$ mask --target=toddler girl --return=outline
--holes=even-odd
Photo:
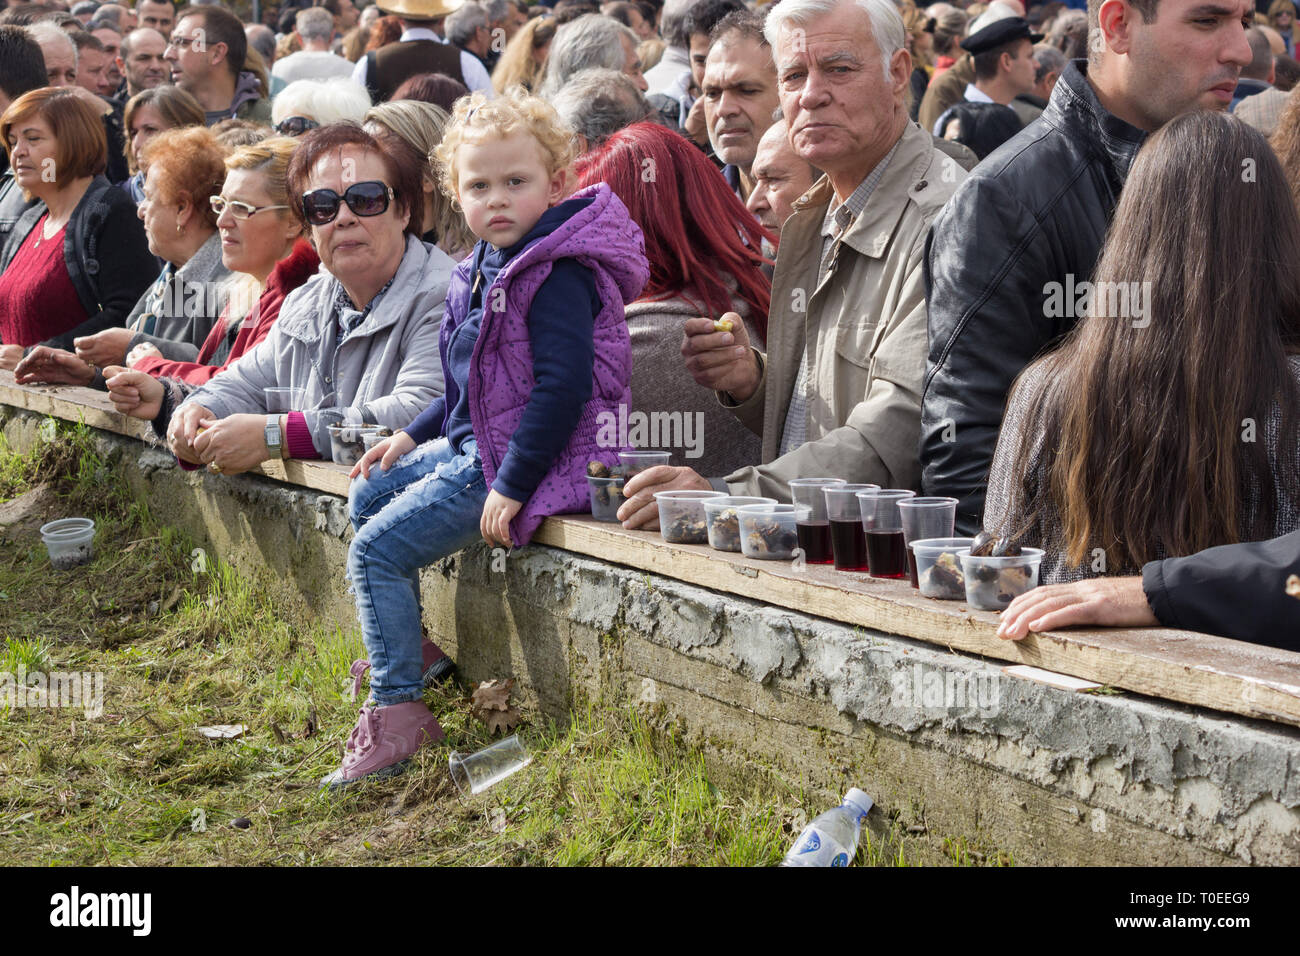
[[[598,416],[629,402],[631,354],[623,307],[638,296],[649,274],[640,231],[610,188],[601,182],[564,199],[574,139],[550,105],[517,89],[490,101],[480,93],[460,99],[436,155],[444,191],[459,204],[478,243],[452,276],[439,338],[446,391],[405,429],[374,448],[353,468],[349,515],[356,531],[347,561],[369,659],[352,666],[358,685],[368,665],[371,694],[348,741],[341,768],[325,780],[330,787],[400,773],[415,750],[444,736],[422,699],[423,687],[448,673],[452,662],[421,634],[418,576],[419,568],[462,549],[480,536],[491,545],[524,546],[546,515],[587,510],[586,466],[592,459],[615,465],[618,448],[601,449],[596,442]]]

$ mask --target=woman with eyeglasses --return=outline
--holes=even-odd
[[[238,148],[225,159],[226,182],[206,200],[215,217],[224,264],[233,274],[224,311],[205,339],[195,361],[173,361],[156,352],[131,357],[133,370],[115,366],[103,369],[110,396],[119,411],[151,422],[159,437],[165,437],[173,412],[190,392],[212,379],[265,339],[278,318],[285,299],[315,274],[320,262],[290,208],[287,180],[288,166],[298,142],[285,137],[270,137],[259,143]]]
[[[363,87],[346,77],[326,80],[299,80],[288,84],[272,101],[272,124],[278,134],[297,138],[314,128],[340,122],[349,122],[360,125],[371,104],[369,95]]]
[[[38,345],[14,369],[18,383],[69,384],[105,388],[97,368],[132,363],[127,353],[147,342],[173,360],[192,361],[225,305],[229,271],[223,262],[221,243],[209,197],[220,190],[225,174],[225,150],[206,127],[196,126],[162,132],[150,141],[142,156],[146,167],[145,198],[138,208],[151,252],[166,263],[161,273],[140,298],[124,325],[74,339],[75,353]]]
[[[172,418],[167,438],[180,460],[226,474],[245,471],[272,457],[331,458],[330,425],[372,424],[400,430],[444,391],[437,331],[454,262],[439,250],[420,241],[422,212],[421,167],[412,149],[394,150],[387,138],[379,139],[348,123],[312,129],[299,140],[287,173],[295,212],[309,230],[324,269],[285,301],[278,321],[264,341],[227,370],[190,395]],[[269,413],[265,388],[301,388],[302,406],[282,414]]]
[[[104,178],[108,144],[100,115],[76,90],[49,87],[30,91],[12,102],[0,118],[0,131],[16,181],[26,198],[39,200],[19,218],[0,256],[0,369],[13,370],[30,346],[44,344],[67,349],[76,337],[121,325],[158,271],[131,198]]]

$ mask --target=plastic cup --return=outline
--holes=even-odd
[[[798,545],[796,523],[800,515],[807,516],[808,507],[785,504],[757,504],[738,508],[741,547],[744,555],[750,558],[774,560],[789,560]]]
[[[872,577],[894,579],[905,578],[908,573],[907,551],[903,533],[899,505],[902,500],[914,497],[914,491],[899,489],[874,489],[857,493],[866,544],[869,572]]]
[[[648,451],[635,450],[619,453],[620,462],[623,467],[625,477],[629,478],[640,472],[652,467],[669,464],[670,458],[670,453],[666,451]]]
[[[93,543],[95,528],[93,519],[76,517],[56,520],[40,527],[40,533],[49,555],[52,567],[57,570],[65,570],[89,563],[94,557]]]
[[[336,464],[353,465],[365,454],[364,438],[365,434],[377,434],[381,426],[363,424],[342,424],[327,426],[331,442],[331,458]]]
[[[304,411],[305,399],[305,389],[298,387],[267,387],[263,389],[267,412],[273,414],[284,414],[294,411]]]
[[[845,480],[836,478],[800,478],[789,481],[792,503],[810,509],[806,518],[797,523],[799,546],[803,551],[806,564],[832,564],[833,554],[826,498],[823,492],[826,487],[846,484]]]
[[[532,759],[516,735],[512,735],[473,754],[465,755],[453,751],[449,758],[449,766],[452,779],[462,795],[478,794],[531,763]]]
[[[960,556],[969,551],[973,538],[948,537],[916,540],[909,545],[910,558],[913,562],[917,571],[920,593],[925,597],[943,600],[966,600],[965,577],[961,567]]]
[[[1025,547],[1021,555],[998,557],[972,555],[968,552],[959,555],[965,580],[967,605],[981,610],[998,611],[1005,609],[1015,597],[1037,586],[1043,550]]]
[[[617,522],[617,511],[626,500],[623,494],[624,477],[620,475],[613,475],[609,477],[587,477],[590,493],[592,514],[598,521]]]
[[[702,544],[707,543],[707,524],[703,506],[704,500],[723,497],[723,492],[696,490],[656,492],[654,496],[658,506],[661,534],[665,541],[671,543]]]
[[[741,533],[738,509],[743,506],[767,504],[776,504],[775,499],[764,497],[740,496],[725,496],[717,498],[706,499],[703,504],[706,520],[709,545],[717,550],[741,553]]]
[[[954,534],[956,499],[948,497],[913,497],[898,502],[907,553],[911,583],[913,587],[918,587],[918,566],[910,546],[913,541],[940,538],[949,538]]]
[[[383,430],[375,430],[377,431],[363,433],[362,438],[363,447],[367,452],[372,449],[375,445],[392,437],[392,434],[385,434]]]
[[[856,497],[859,492],[879,489],[878,485],[866,483],[844,483],[824,487],[822,491],[825,499],[831,535],[833,559],[836,570],[853,571],[868,571],[865,537],[861,517],[861,510]]]

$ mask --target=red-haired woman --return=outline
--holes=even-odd
[[[729,311],[741,314],[757,348],[764,344],[771,284],[761,268],[771,263],[761,255],[762,240],[775,238],[757,223],[705,156],[677,133],[645,121],[616,133],[599,149],[581,157],[575,165],[580,188],[603,180],[616,193],[642,231],[651,275],[641,297],[625,309],[633,351],[631,391],[634,410],[647,414],[682,412],[683,427],[677,435],[661,436],[660,447],[674,446],[700,475],[720,477],[761,458],[761,438],[747,429],[708,391],[694,382],[680,357],[684,322],[690,318],[707,316],[716,320]],[[695,431],[686,433],[688,419]]]
[[[42,342],[70,350],[74,338],[123,324],[138,299],[159,273],[157,263],[151,254],[131,197],[104,178],[108,146],[101,117],[79,92],[64,88],[41,88],[20,96],[0,115],[0,132],[16,181],[26,197],[39,200],[18,220],[0,258],[0,368],[14,369],[27,348]]]

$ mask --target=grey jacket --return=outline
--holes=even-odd
[[[339,346],[334,302],[339,282],[324,270],[288,296],[271,331],[260,344],[188,397],[182,407],[194,404],[208,408],[218,419],[237,413],[266,413],[263,389],[271,386],[305,388],[304,414],[316,451],[328,459],[331,446],[327,429],[330,424],[368,422],[400,430],[445,390],[437,343],[449,278],[456,263],[440,250],[409,236],[405,252],[392,283],[363,322]]]
[[[127,351],[144,342],[153,343],[169,361],[192,362],[197,359],[200,348],[225,307],[229,291],[227,283],[230,273],[223,263],[220,234],[215,232],[172,276],[167,288],[156,292],[156,284],[143,294],[124,323],[127,328],[140,328],[149,312],[156,318],[152,333],[137,331],[130,340]]]

